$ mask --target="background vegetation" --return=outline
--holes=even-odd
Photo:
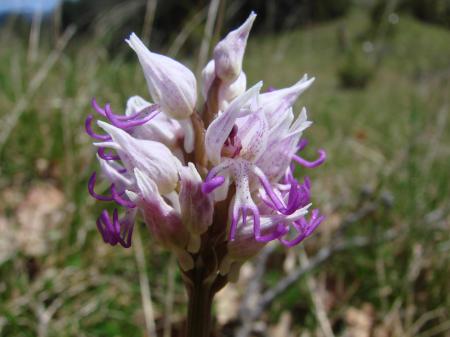
[[[312,173],[314,203],[322,208],[328,219],[304,246],[287,252],[281,247],[272,248],[266,259],[244,267],[239,283],[227,287],[217,300],[217,336],[233,336],[243,319],[237,314],[256,272],[265,266],[263,278],[258,282],[262,292],[271,290],[281,279],[303,267],[306,271],[266,306],[253,327],[254,336],[422,336],[450,336],[450,214],[450,123],[449,119],[450,63],[449,2],[444,0],[380,1],[282,1],[270,8],[271,1],[228,1],[220,4],[213,42],[255,7],[260,14],[259,23],[249,41],[244,66],[250,84],[262,79],[266,86],[283,87],[294,83],[305,72],[318,78],[314,85],[299,101],[297,111],[305,104],[315,125],[305,133],[311,144],[305,156],[315,157],[314,148],[325,148],[329,156],[327,163]],[[197,70],[209,1],[158,1],[153,21],[150,1],[73,2],[40,23],[38,15],[29,21],[12,16],[3,21],[0,31],[0,336],[148,336],[151,310],[161,337],[178,336],[187,300],[173,258],[155,244],[143,225],[139,227],[132,249],[105,246],[96,230],[95,219],[100,206],[87,196],[86,185],[89,175],[97,166],[91,142],[82,129],[93,96],[120,111],[130,95],[148,96],[143,75],[131,50],[122,41],[128,31],[142,32],[154,50],[172,55]]]

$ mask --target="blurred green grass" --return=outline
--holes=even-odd
[[[449,113],[450,73],[450,35],[448,30],[424,24],[402,15],[393,35],[382,41],[381,59],[374,63],[374,76],[365,89],[347,89],[340,86],[338,74],[346,56],[338,42],[343,25],[354,48],[361,48],[368,23],[366,14],[356,11],[341,20],[273,35],[258,35],[250,38],[244,65],[249,84],[263,79],[266,86],[282,87],[292,84],[306,72],[317,78],[313,87],[300,98],[297,109],[305,104],[315,125],[304,134],[311,141],[305,156],[315,158],[314,148],[327,149],[328,162],[313,172],[314,203],[323,209],[328,217],[319,234],[309,240],[306,250],[311,253],[332,241],[338,226],[348,213],[359,209],[363,200],[385,200],[374,213],[347,229],[346,236],[362,235],[377,236],[392,227],[401,231],[393,241],[338,254],[313,274],[325,284],[330,301],[329,316],[338,334],[347,331],[346,311],[351,307],[360,308],[368,302],[374,307],[375,322],[393,335],[445,336],[448,331],[450,300],[449,271],[450,152]],[[0,149],[0,219],[4,224],[0,230],[19,235],[22,224],[16,215],[25,207],[29,191],[49,184],[61,191],[64,200],[61,218],[55,223],[42,223],[43,228],[28,232],[45,242],[43,253],[28,253],[15,238],[8,238],[10,245],[0,258],[0,336],[142,336],[144,323],[134,251],[105,246],[95,228],[95,219],[100,207],[87,196],[86,185],[90,172],[96,168],[94,152],[83,130],[84,119],[90,111],[90,100],[94,95],[102,103],[109,101],[116,111],[122,111],[127,97],[137,94],[147,97],[145,82],[136,60],[126,57],[131,53],[125,44],[111,60],[99,40],[79,39],[70,43],[35,94],[29,99],[7,141]],[[36,61],[27,62],[27,44],[5,30],[0,33],[5,47],[0,50],[0,118],[6,118],[13,111],[29,85],[31,79],[48,56],[50,46],[40,48]],[[268,318],[273,324],[284,310],[290,310],[294,315],[294,331],[309,331],[317,336],[318,327],[305,282],[300,281],[274,305]],[[162,317],[168,280],[167,267],[169,256],[152,243],[152,239],[142,227],[140,231],[146,248],[146,262],[157,317]],[[184,310],[185,296],[177,274],[173,321],[179,320]],[[275,265],[267,274],[268,285],[279,279],[281,272]],[[417,322],[430,312],[438,313],[418,327]],[[395,328],[390,327],[384,320],[395,315]],[[374,56],[369,53],[364,55],[371,63]],[[189,54],[184,61],[193,64]],[[47,203],[44,192],[41,202]]]

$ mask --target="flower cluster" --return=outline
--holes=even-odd
[[[138,96],[129,97],[124,114],[115,114],[108,103],[102,107],[93,99],[93,108],[102,120],[97,120],[97,125],[104,133],[94,132],[94,115],[88,115],[85,125],[86,132],[94,139],[102,176],[110,185],[104,194],[96,193],[97,174],[93,173],[88,184],[89,193],[96,199],[115,203],[117,207],[111,214],[105,209],[97,219],[97,227],[106,243],[130,247],[135,218],[140,215],[157,241],[175,253],[183,271],[193,269],[195,256],[208,246],[221,247],[217,269],[221,275],[234,275],[243,262],[254,255],[268,242],[276,240],[288,247],[298,244],[312,233],[323,219],[317,209],[311,210],[310,194],[311,186],[310,180],[297,181],[294,175],[295,164],[308,169],[318,166],[326,159],[325,151],[319,150],[319,158],[311,163],[298,155],[307,145],[306,140],[301,138],[304,130],[310,126],[305,108],[298,114],[294,114],[293,105],[297,99],[315,80],[306,75],[289,88],[261,92],[262,81],[248,89],[242,63],[249,33],[256,15],[252,13],[243,25],[228,34],[214,49],[213,58],[203,70],[201,91],[204,101],[200,108],[197,95],[197,84],[194,74],[182,64],[168,57],[151,52],[136,35],[132,34],[126,41],[137,55],[145,76],[152,103]]]

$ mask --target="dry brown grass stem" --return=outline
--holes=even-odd
[[[202,21],[206,14],[206,7],[197,12],[191,17],[177,36],[169,48],[167,54],[172,57],[175,57],[179,52],[183,46],[189,36]]]
[[[220,3],[220,0],[211,0],[210,5],[208,11],[207,19],[202,40],[198,57],[197,62],[196,73],[197,79],[200,76],[202,69],[206,63],[207,58],[209,53],[211,41],[213,34],[214,29]]]
[[[152,304],[150,287],[146,269],[145,257],[141,238],[139,228],[136,228],[136,233],[135,231],[134,238],[133,249],[139,276],[139,281],[141,293],[141,297],[144,314],[145,318],[146,332],[148,337],[157,337],[154,316],[153,306]]]
[[[142,32],[142,38],[145,44],[149,44],[153,26],[153,24],[155,16],[157,4],[157,0],[147,0],[143,27]]]
[[[315,314],[317,318],[324,337],[333,337],[335,336],[332,329],[332,326],[328,318],[326,310],[324,306],[323,299],[317,285],[314,275],[306,275],[306,281],[307,285],[315,310]],[[300,265],[304,268],[308,268],[310,264],[309,259],[305,250],[301,250],[299,255]]]
[[[36,62],[38,54],[40,35],[42,22],[43,14],[41,10],[36,10],[33,14],[31,26],[30,30],[29,43],[27,59],[28,57],[28,63],[32,64]]]

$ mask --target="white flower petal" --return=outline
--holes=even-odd
[[[168,117],[164,112],[160,111],[157,115],[148,122],[146,124],[135,127],[130,133],[136,138],[156,141],[160,142],[173,149],[178,145],[178,139],[182,138],[184,134],[179,122],[176,120]],[[128,99],[125,112],[125,115],[129,116],[151,106],[152,104],[139,96],[133,96]]]
[[[307,89],[314,82],[314,78],[308,79],[305,75],[302,79],[292,86],[290,87],[261,94],[260,97],[260,103],[263,108],[267,118],[270,127],[273,127],[279,120],[284,118],[284,114],[286,114],[289,108],[291,108],[297,99],[299,95]]]
[[[112,161],[104,160],[97,154],[97,158],[100,164],[101,169],[102,173],[106,176],[110,183],[115,184],[117,190],[121,190],[126,187],[130,186],[134,184],[134,180],[120,172],[119,171],[121,167],[116,163]]]
[[[113,143],[109,142],[109,146],[115,148],[128,171],[133,172],[136,167],[142,171],[155,182],[161,194],[165,194],[174,190],[178,181],[178,169],[181,164],[166,146],[158,142],[147,140],[136,139],[124,131],[109,124],[102,121],[98,121],[98,125],[106,131],[112,137]],[[102,146],[107,146],[104,142]]]

